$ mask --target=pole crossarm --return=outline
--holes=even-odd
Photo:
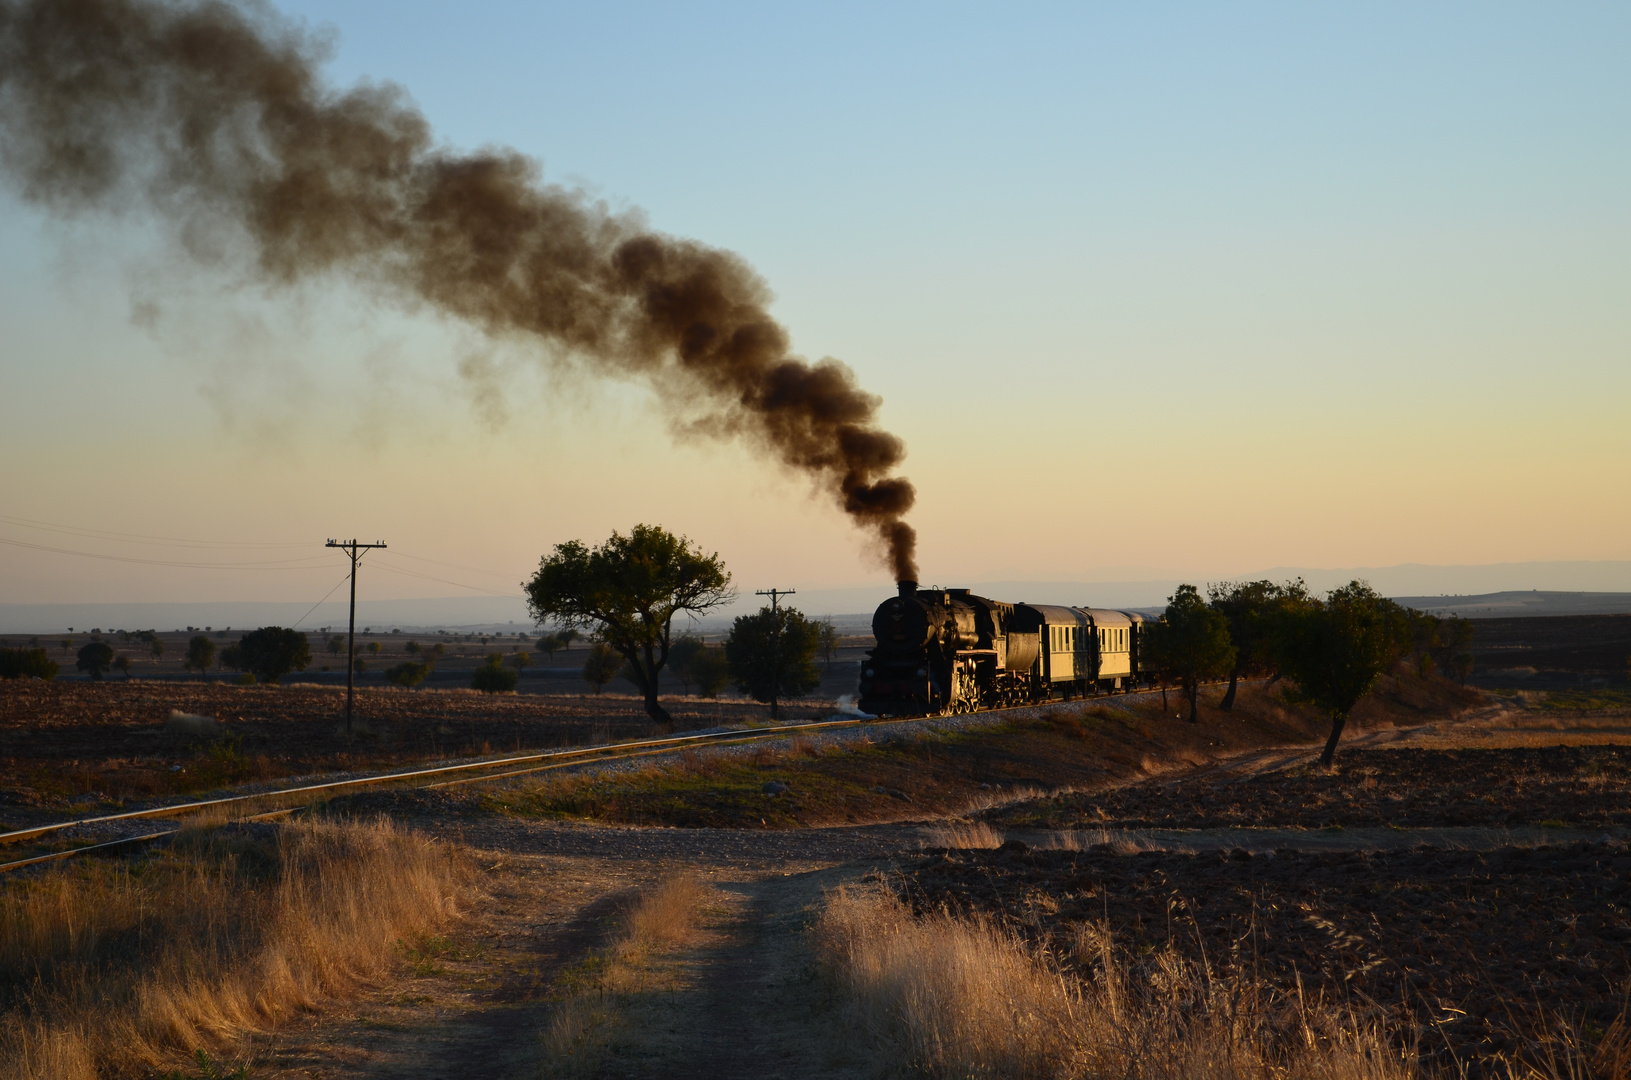
[[[796,594],[796,590],[791,589],[781,590],[773,587],[767,590],[755,590],[755,596],[769,596],[771,600],[772,618],[771,663],[771,715],[773,720],[778,717],[779,665],[779,622],[777,616],[779,598]]]
[[[351,561],[350,586],[350,608],[348,634],[347,692],[346,711],[346,734],[349,741],[353,733],[354,679],[355,671],[355,614],[357,566],[362,554],[369,550],[387,548],[384,542],[360,543],[355,537],[348,542],[330,538],[326,542],[324,547],[345,550]]]

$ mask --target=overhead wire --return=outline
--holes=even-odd
[[[155,559],[90,552],[32,543],[0,536],[0,544],[27,549],[106,561],[152,565],[208,569],[247,570],[315,570],[325,557],[319,556],[251,562],[229,562],[215,563],[190,560],[177,560]]]
[[[257,549],[305,547],[309,541],[211,541],[94,529],[49,522],[0,513],[0,522],[36,530],[110,541],[158,546],[171,546],[205,548],[244,548]]]

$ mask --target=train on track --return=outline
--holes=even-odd
[[[861,665],[858,708],[874,716],[944,715],[1131,690],[1152,681],[1140,661],[1146,619],[1136,612],[998,601],[974,595],[967,589],[920,589],[915,581],[902,581],[897,595],[877,607],[872,623],[876,644]]]

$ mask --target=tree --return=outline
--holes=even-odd
[[[156,637],[152,638],[150,647],[152,656],[156,660],[161,659],[165,651],[165,647],[164,642]]]
[[[241,673],[245,670],[245,661],[242,648],[237,644],[233,644],[221,649],[219,653],[219,663]]]
[[[509,659],[508,663],[519,672],[523,671],[532,661],[531,655],[527,652],[522,650],[517,650]]]
[[[598,641],[616,651],[630,664],[632,680],[641,692],[648,716],[666,731],[674,731],[675,723],[659,702],[659,676],[670,655],[673,617],[680,612],[702,613],[734,599],[729,576],[717,554],[705,554],[686,537],[678,537],[658,526],[636,525],[627,538],[615,532],[602,546],[591,550],[577,540],[559,544],[525,586],[532,615],[538,622],[553,621],[571,629],[593,627]]]
[[[407,688],[411,688],[423,682],[430,670],[430,665],[422,662],[406,661],[387,669],[384,673],[387,680],[394,684]]]
[[[1202,680],[1221,676],[1229,671],[1235,659],[1236,651],[1230,640],[1227,618],[1203,602],[1196,586],[1184,584],[1170,597],[1167,609],[1155,623],[1147,625],[1149,649],[1154,665],[1178,680],[1190,702],[1189,723],[1198,722],[1198,688]]]
[[[616,650],[603,643],[595,643],[590,649],[582,670],[583,678],[593,686],[596,694],[600,694],[606,685],[618,676],[626,661]]]
[[[46,648],[0,649],[0,678],[10,679],[37,678],[47,681],[54,679],[60,671],[59,665],[49,658]]]
[[[429,651],[430,658],[433,664],[443,658],[446,652],[446,647],[442,642],[436,642]]]
[[[196,635],[190,639],[184,665],[184,670],[197,670],[202,677],[214,662],[216,651],[214,644],[204,635]]]
[[[486,658],[485,662],[473,671],[471,684],[472,688],[486,693],[513,692],[519,680],[519,672],[504,666],[502,654],[493,653]]]
[[[335,634],[328,639],[326,647],[329,652],[336,657],[346,650],[347,645],[345,636]]]
[[[381,643],[377,641],[368,643],[367,650],[371,655],[378,656],[382,649]]]
[[[239,655],[244,668],[253,673],[260,682],[276,683],[284,675],[294,671],[303,671],[311,661],[309,642],[305,634],[293,629],[270,626],[258,629],[242,636],[238,644]]]
[[[112,664],[114,657],[111,647],[101,641],[92,641],[80,649],[77,654],[76,669],[87,672],[92,680],[100,680],[103,674]]]
[[[61,648],[64,653],[68,652],[72,649],[73,643],[71,639],[62,639],[60,643]]]
[[[719,646],[707,646],[691,660],[689,666],[691,675],[697,685],[698,693],[705,698],[716,698],[730,681],[730,672],[729,663],[724,648]]]
[[[410,655],[418,655],[421,651],[421,647],[417,641],[410,640],[404,644],[404,651]]]
[[[832,664],[838,654],[839,648],[837,631],[830,619],[823,619],[818,623],[819,633],[817,651],[824,661],[826,673],[831,673]]]
[[[127,680],[130,676],[130,671],[131,661],[128,655],[121,653],[116,656],[112,663],[112,667],[119,672]]]
[[[819,685],[821,675],[813,662],[820,640],[820,625],[792,607],[773,609],[767,605],[754,615],[737,616],[724,647],[732,680],[738,688],[760,702],[771,702],[776,698],[800,696]]]
[[[1320,758],[1321,765],[1330,765],[1349,714],[1409,646],[1407,610],[1374,592],[1366,583],[1357,580],[1330,592],[1323,601],[1313,601],[1288,614],[1281,632],[1276,635],[1277,661],[1282,671],[1296,683],[1293,698],[1315,706],[1331,718],[1331,732]]]
[[[670,650],[669,668],[681,682],[684,689],[689,694],[691,686],[695,679],[691,666],[696,657],[706,650],[706,646],[702,638],[688,633],[675,638]]]
[[[1273,639],[1275,614],[1280,608],[1306,600],[1307,591],[1302,579],[1280,585],[1267,580],[1243,583],[1218,582],[1208,586],[1209,606],[1225,618],[1229,637],[1236,650],[1234,661],[1229,667],[1229,685],[1218,706],[1223,711],[1232,711],[1242,674],[1259,674],[1273,663]]]

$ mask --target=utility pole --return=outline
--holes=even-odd
[[[327,539],[325,547],[346,550],[351,560],[350,589],[350,608],[348,641],[346,720],[346,734],[349,741],[353,732],[354,680],[355,668],[355,614],[357,566],[362,553],[372,549],[383,549],[388,546],[382,542],[361,545],[354,537],[350,542]]]
[[[773,588],[767,590],[757,590],[755,595],[771,597],[772,615],[771,662],[771,714],[774,721],[778,716],[779,664],[779,620],[777,616],[779,598],[796,594],[796,590],[780,590]]]

